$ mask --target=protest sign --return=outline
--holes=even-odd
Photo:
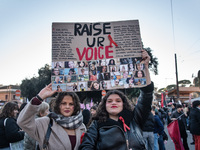
[[[92,91],[138,87],[146,86],[146,81],[144,67],[141,57],[142,44],[141,40],[139,24],[139,20],[131,20],[127,21],[109,22],[85,23],[52,23],[52,77],[53,89],[56,90],[59,84],[62,90],[63,91]]]

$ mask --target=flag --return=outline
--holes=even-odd
[[[181,140],[181,137],[179,129],[178,120],[176,120],[172,122],[167,126],[168,132],[170,136],[174,143],[175,147],[176,150],[184,150],[184,147]]]
[[[164,105],[164,95],[165,94],[161,93],[161,106],[163,109]]]

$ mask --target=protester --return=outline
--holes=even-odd
[[[195,101],[192,103],[193,107],[190,111],[190,116],[189,114],[190,122],[190,131],[192,135],[193,133],[195,144],[195,150],[200,150],[200,101]]]
[[[36,140],[31,137],[26,133],[25,132],[24,143],[24,150],[36,150],[38,145],[36,141]],[[49,104],[47,102],[43,102],[41,103],[43,104],[39,105],[39,109],[35,117],[36,118],[42,117],[48,115],[49,113]]]
[[[35,119],[35,115],[38,111],[38,109],[43,100],[55,94],[57,92],[52,90],[52,84],[49,85],[42,89],[37,96],[32,98],[31,102],[27,104],[27,105],[21,112],[17,121],[19,125],[23,130],[37,141],[38,141],[40,149],[42,149],[44,145],[44,141],[47,130],[50,122],[52,122],[51,132],[48,144],[46,148],[51,150],[62,149],[77,150],[80,144],[81,136],[86,130],[86,129],[83,123],[83,117],[80,110],[80,106],[79,99],[76,93],[68,92],[60,92],[57,96],[54,104],[54,108],[52,113],[47,116]]]
[[[16,118],[17,119],[19,115],[19,114],[27,104],[27,102],[24,102],[24,104],[23,102],[19,108]],[[19,105],[18,104],[18,106],[19,106]]]
[[[92,106],[90,109],[91,114],[93,117],[96,113],[97,107],[96,106]]]
[[[16,118],[18,113],[18,109],[19,109],[17,104],[13,102],[7,102],[2,109],[0,116],[0,150],[10,150],[9,142],[10,143],[12,143],[20,141],[24,139],[24,131],[21,131],[19,127],[16,122]]]
[[[179,129],[180,131],[181,137],[183,141],[183,145],[185,149],[185,150],[189,150],[189,148],[187,142],[187,135],[186,131],[187,127],[186,118],[184,117],[186,117],[182,110],[182,108],[183,108],[181,104],[176,104],[176,111],[174,111],[171,115],[171,120],[178,120]]]
[[[88,109],[84,109],[82,112],[83,118],[83,122],[86,127],[87,127],[88,123],[89,123],[91,114],[89,110]]]
[[[155,123],[153,114],[150,112],[146,121],[142,130],[143,131],[143,135],[146,145],[147,150],[154,150],[154,123]]]
[[[156,106],[153,105],[151,109],[151,111],[154,117],[154,122],[155,120],[154,125],[154,150],[165,150],[165,148],[163,140],[163,136],[162,136],[164,131],[164,127],[158,115],[156,115]]]
[[[153,97],[152,96],[154,88],[153,84],[150,79],[149,71],[148,70],[148,66],[150,58],[146,51],[142,50],[142,56],[144,60],[147,77],[147,86],[140,89],[140,95],[138,99],[138,102],[133,111],[133,109],[130,100],[121,92],[117,90],[113,90],[108,92],[102,100],[98,107],[97,112],[94,118],[92,123],[89,128],[87,133],[84,135],[82,143],[79,148],[79,150],[94,150],[94,149],[98,150],[102,149],[111,150],[115,150],[138,149],[145,149],[145,143],[141,133],[141,129],[151,109],[151,105]]]
[[[164,125],[165,125],[165,121],[167,118],[167,114],[164,110],[164,109],[158,106],[156,108],[156,115],[158,115],[160,119],[163,124]]]

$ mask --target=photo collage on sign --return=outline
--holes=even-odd
[[[74,91],[93,91],[110,89],[129,88],[144,85],[146,84],[146,81],[144,69],[144,65],[141,61],[142,59],[140,56],[135,58],[120,58],[106,59],[90,61],[62,61],[52,62],[52,76],[53,90],[57,90],[58,92],[65,91],[71,92]]]

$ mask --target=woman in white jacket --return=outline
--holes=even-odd
[[[31,102],[23,109],[19,116],[18,121],[17,121],[19,125],[23,130],[37,141],[38,141],[41,150],[43,148],[45,136],[51,119],[53,123],[51,128],[51,132],[48,144],[46,149],[55,150],[77,150],[80,144],[81,136],[86,130],[86,129],[83,123],[83,117],[80,110],[80,106],[79,99],[76,93],[70,92],[60,92],[55,100],[54,111],[47,116],[39,118],[35,120],[35,115],[38,111],[39,106],[42,102],[46,98],[51,96],[57,92],[52,90],[52,84],[49,85],[42,89],[36,97],[32,98]]]

